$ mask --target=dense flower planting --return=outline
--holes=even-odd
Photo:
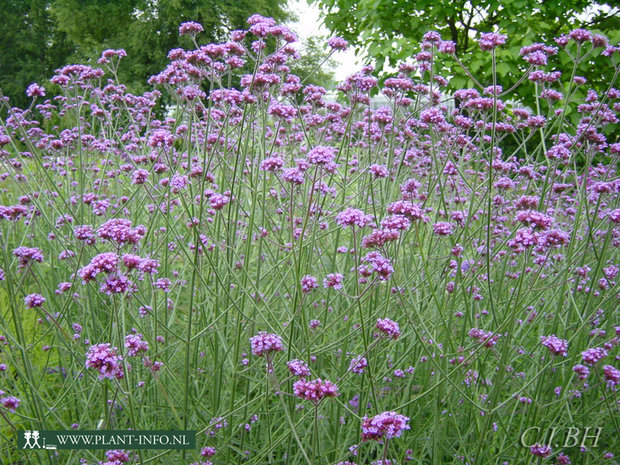
[[[403,463],[604,463],[617,455],[620,327],[617,278],[620,267],[619,91],[614,87],[620,68],[620,49],[598,35],[578,29],[549,43],[524,46],[521,83],[537,96],[537,108],[523,108],[498,81],[479,82],[470,70],[471,87],[444,93],[451,71],[438,66],[437,55],[452,57],[456,46],[433,32],[426,34],[414,61],[402,64],[397,75],[380,84],[369,65],[339,84],[336,98],[289,71],[298,56],[293,32],[258,14],[248,20],[248,30],[232,32],[227,43],[201,45],[195,41],[204,26],[190,21],[179,27],[189,47],[169,51],[170,65],[149,80],[154,90],[134,96],[116,76],[126,51],[104,50],[97,66],[65,65],[46,83],[31,84],[26,91],[33,104],[27,109],[12,108],[3,97],[0,124],[0,435],[0,456],[12,463],[328,464]],[[18,451],[16,430],[75,429],[197,430],[196,451]],[[609,64],[609,88],[595,92],[577,73],[594,58]],[[511,38],[490,32],[479,38],[480,53],[492,54],[494,67]],[[577,441],[552,440],[542,434],[550,428],[591,430]],[[348,47],[345,40],[333,37],[328,44],[333,54]],[[380,91],[390,105],[374,109],[371,98]],[[162,111],[164,94],[174,103]],[[541,435],[523,434],[533,426]]]

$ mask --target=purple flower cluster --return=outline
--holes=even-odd
[[[607,381],[607,384],[611,387],[617,386],[620,382],[620,371],[614,367],[610,365],[604,365],[603,370],[604,376]]]
[[[91,346],[86,355],[86,368],[92,368],[99,372],[99,379],[102,380],[106,378],[113,379],[121,379],[124,375],[122,364],[122,358],[118,353],[118,349],[109,343],[104,343]]]
[[[129,244],[136,244],[143,238],[146,233],[146,228],[142,225],[132,228],[132,222],[129,220],[120,218],[116,218],[107,221],[97,230],[97,234],[101,239],[113,241],[120,245]]]
[[[389,338],[396,340],[400,337],[400,331],[398,323],[395,322],[387,318],[382,319],[378,319],[376,323],[376,328],[382,333]]]
[[[82,279],[84,283],[94,280],[99,273],[112,273],[118,270],[119,257],[117,254],[110,252],[106,252],[93,257],[89,264],[78,270],[78,274]]]
[[[0,397],[0,405],[4,408],[14,413],[18,407],[19,407],[21,402],[20,399],[14,396],[8,396],[4,397]],[[0,395],[2,395],[3,391],[0,391]]]
[[[19,263],[20,268],[24,268],[31,262],[37,262],[42,263],[44,260],[43,252],[38,248],[32,248],[20,246],[12,251],[14,256],[18,257]]]
[[[308,293],[317,288],[318,287],[318,283],[316,278],[315,277],[310,275],[305,275],[301,280],[301,284],[302,292],[304,293]]]
[[[530,451],[532,455],[543,458],[547,457],[551,454],[552,450],[550,446],[546,445],[536,444],[532,446],[531,445]]]
[[[370,418],[366,417],[365,416],[362,422],[362,441],[374,440],[378,441],[384,439],[390,439],[400,437],[403,431],[410,429],[408,424],[409,418],[392,411],[387,411]]]
[[[483,330],[477,328],[473,328],[467,333],[470,337],[477,340],[486,347],[489,348],[495,346],[500,336],[499,334],[494,334],[491,332],[487,332]]]
[[[366,215],[362,210],[352,208],[348,208],[341,212],[336,215],[336,223],[343,227],[351,227],[356,226],[362,228],[368,225],[373,219],[371,215]]]
[[[573,371],[578,375],[578,379],[583,380],[587,379],[590,373],[590,371],[588,367],[580,364],[578,364],[573,367]]]
[[[309,377],[311,373],[307,363],[299,359],[295,359],[287,362],[287,366],[292,376],[296,376],[300,378],[304,378]]]
[[[284,349],[281,338],[277,334],[262,332],[260,332],[251,338],[250,339],[252,353],[257,356],[267,356],[274,352],[281,351]]]
[[[349,370],[350,371],[357,374],[361,374],[364,373],[365,368],[369,365],[366,358],[360,355],[353,358],[350,363]]]
[[[337,386],[328,380],[323,381],[321,378],[309,381],[304,379],[297,380],[293,385],[294,393],[295,395],[303,399],[309,400],[316,404],[318,404],[323,399],[329,397],[337,397],[339,394],[339,390]]]
[[[332,48],[333,50],[344,51],[348,48],[348,42],[344,39],[340,37],[331,37],[328,41],[328,46]]]
[[[507,36],[501,34],[495,33],[482,33],[479,42],[480,48],[485,51],[490,51],[501,45],[505,44]]]
[[[330,273],[324,278],[323,282],[323,286],[326,288],[342,289],[343,285],[342,284],[343,278],[344,280],[344,275],[337,273]]]
[[[26,308],[32,308],[41,307],[46,300],[43,296],[39,294],[34,293],[29,295],[27,295],[24,299],[24,303],[25,301]]]
[[[555,355],[561,355],[565,357],[567,356],[568,343],[566,340],[560,339],[554,335],[548,336],[541,336],[541,344],[549,349],[549,351]]]
[[[334,147],[324,146],[318,146],[308,152],[307,157],[308,162],[312,164],[323,165],[329,165],[333,163],[336,155],[336,150]]]
[[[384,257],[378,252],[371,252],[361,259],[362,263],[359,268],[359,272],[364,278],[372,275],[375,272],[381,281],[385,281],[389,280],[394,271],[390,260]]]
[[[606,349],[599,347],[595,348],[591,348],[586,350],[582,352],[582,358],[584,362],[590,365],[595,365],[599,361],[608,355],[608,351]]]
[[[143,336],[140,334],[130,334],[125,337],[125,346],[128,350],[127,351],[127,356],[136,356],[142,353],[147,351],[149,348],[147,341],[143,340]]]
[[[179,35],[183,36],[184,35],[195,35],[199,33],[205,31],[201,24],[196,22],[190,21],[189,22],[185,22],[180,25],[179,30]]]

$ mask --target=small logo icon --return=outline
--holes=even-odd
[[[25,449],[32,449],[36,448],[40,449],[41,447],[39,443],[39,439],[40,435],[39,431],[36,430],[32,431],[28,430],[24,432],[24,437],[25,443],[23,447]]]

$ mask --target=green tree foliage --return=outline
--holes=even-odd
[[[537,42],[552,43],[554,37],[580,26],[604,34],[615,44],[620,38],[620,12],[615,1],[555,0],[482,0],[474,1],[448,0],[310,0],[319,5],[324,12],[326,25],[332,32],[340,35],[353,44],[363,47],[371,59],[377,63],[377,69],[382,70],[384,64],[393,65],[419,53],[419,43],[424,33],[431,30],[441,33],[444,40],[453,40],[456,44],[456,54],[470,64],[473,72],[482,81],[490,85],[490,54],[480,51],[476,40],[480,32],[499,32],[509,36],[507,47],[499,51],[501,64],[497,70],[500,84],[507,88],[515,84],[528,66],[519,58],[519,51],[522,46]],[[596,88],[605,86],[605,77],[598,65],[603,58],[597,52],[591,59],[581,64],[578,74],[585,76]],[[472,87],[473,83],[464,74],[452,73],[451,88]],[[520,95],[528,104],[531,91],[522,90]],[[451,65],[451,70],[458,68]]]
[[[288,18],[284,0],[242,0],[233,2],[225,0],[125,0],[121,2],[113,0],[53,0],[52,10],[59,27],[76,46],[75,60],[97,59],[103,49],[125,48],[128,56],[122,63],[120,79],[136,90],[146,90],[148,77],[161,71],[168,63],[167,52],[174,48],[187,48],[190,44],[189,39],[179,37],[178,29],[181,22],[196,21],[203,25],[205,31],[197,36],[198,42],[204,44],[226,40],[226,34],[232,30],[247,27],[246,19],[254,13],[272,17],[280,21]]]
[[[32,82],[45,83],[53,74],[55,69],[70,63],[81,62],[95,63],[103,50],[123,48],[128,54],[120,68],[120,79],[135,92],[146,90],[148,77],[166,67],[168,50],[179,47],[189,48],[191,42],[187,38],[179,37],[178,28],[183,21],[198,21],[206,31],[197,37],[200,44],[225,40],[228,31],[247,27],[246,19],[255,13],[273,17],[280,22],[289,19],[285,0],[30,0],[0,0],[0,17],[4,20],[0,31],[0,88],[16,107],[28,105],[25,89]]]
[[[334,74],[333,69],[335,65],[333,59],[328,58],[328,54],[325,50],[324,45],[326,41],[318,37],[310,37],[304,43],[300,51],[300,58],[291,64],[291,73],[300,77],[305,84],[311,83],[317,85],[330,89],[335,86]]]
[[[74,50],[73,45],[67,40],[66,35],[55,27],[55,23],[50,13],[48,0],[1,0],[0,5],[0,18],[2,18],[2,27],[0,27],[0,88],[5,96],[9,97],[12,104],[18,106],[27,105],[30,99],[26,97],[25,89],[31,82],[48,80],[55,69],[65,64],[65,60]]]

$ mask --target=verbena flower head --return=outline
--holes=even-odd
[[[408,424],[409,418],[392,411],[387,411],[370,418],[364,417],[362,424],[362,441],[374,440],[391,439],[396,437],[400,437],[403,431],[410,429]]]
[[[364,373],[364,369],[368,366],[368,363],[366,358],[360,355],[353,358],[350,363],[349,370],[353,372],[353,373],[360,374]]]
[[[318,146],[308,152],[307,159],[311,164],[324,165],[330,164],[334,161],[336,154],[336,150],[334,147],[324,146]]]
[[[541,336],[541,344],[549,349],[552,354],[556,355],[561,355],[566,357],[567,355],[568,341],[559,338],[554,335],[549,336]]]
[[[532,455],[543,458],[547,457],[551,454],[552,450],[550,446],[546,445],[536,444],[532,446],[531,445],[530,451]]]
[[[149,349],[148,342],[144,340],[142,334],[130,334],[125,337],[125,346],[128,350],[126,355],[132,356],[136,356],[142,353],[147,351]]]
[[[146,229],[142,224],[134,228],[133,229],[131,220],[120,218],[115,218],[105,222],[97,231],[97,235],[102,239],[116,242],[121,245],[129,243],[134,244],[138,243],[143,238],[146,233]]]
[[[507,36],[501,34],[495,33],[482,33],[479,42],[480,48],[485,51],[490,51],[501,45],[505,44]]]
[[[343,285],[342,284],[343,278],[344,280],[344,275],[337,273],[330,273],[324,278],[323,282],[323,286],[326,288],[342,289]]]
[[[33,247],[35,248],[25,247],[21,246],[13,250],[13,255],[19,258],[19,267],[23,268],[31,262],[37,262],[42,263],[44,260],[43,252],[39,248]]]
[[[387,210],[388,213],[397,214],[407,216],[411,220],[425,220],[424,213],[422,209],[418,205],[413,203],[409,201],[401,200],[388,205]]]
[[[112,379],[116,378],[119,379],[123,377],[122,358],[118,353],[118,349],[109,343],[104,343],[91,346],[86,355],[86,362],[85,364],[87,368],[93,368],[100,373],[98,378],[102,380],[106,378]]]
[[[298,380],[293,386],[295,395],[303,399],[309,400],[315,403],[319,403],[323,398],[330,397],[337,397],[339,394],[339,390],[337,386],[328,380],[323,381],[323,380],[319,378],[311,381],[303,379]]]
[[[389,338],[396,340],[400,335],[399,324],[387,318],[382,319],[378,319],[376,324],[376,328],[378,329],[385,335]]]
[[[39,294],[34,293],[29,295],[27,295],[24,299],[24,303],[25,301],[26,308],[30,308],[41,307],[46,300],[43,296]]]
[[[590,365],[594,365],[603,358],[607,356],[608,354],[607,350],[598,346],[597,348],[591,348],[586,350],[582,352],[582,358],[584,362]]]
[[[348,47],[348,42],[344,39],[340,37],[331,37],[328,41],[328,46],[334,50],[343,51],[345,51]]]
[[[287,366],[291,374],[298,377],[303,378],[310,376],[311,372],[306,362],[298,359],[295,359],[287,362]]]
[[[118,271],[119,256],[112,252],[106,252],[98,255],[94,257],[89,264],[78,270],[78,274],[82,279],[84,283],[94,280],[99,273],[112,273]]]
[[[454,227],[451,223],[447,222],[438,222],[434,224],[433,225],[433,230],[436,235],[443,236],[451,235],[453,232]]]
[[[393,267],[389,259],[384,257],[378,252],[373,251],[369,253],[361,259],[362,263],[358,270],[361,275],[365,277],[372,275],[373,272],[378,276],[381,281],[385,281],[389,280],[394,271]]]
[[[492,332],[487,332],[483,330],[476,328],[472,328],[468,333],[469,336],[477,340],[481,343],[488,348],[495,346],[500,336],[499,334],[495,334]]]
[[[336,223],[343,227],[349,227],[356,226],[362,228],[369,224],[372,220],[372,215],[366,215],[363,211],[349,207],[345,210],[339,213],[336,217]]]
[[[104,293],[109,295],[118,294],[132,293],[136,291],[136,285],[126,276],[122,274],[114,274],[106,277],[105,281],[101,284],[100,288],[100,292]]]
[[[190,22],[185,22],[180,25],[179,30],[179,35],[183,36],[184,35],[195,35],[199,33],[204,31],[203,26],[197,22],[189,21]]]
[[[18,407],[19,407],[21,402],[20,399],[14,396],[8,396],[0,398],[0,405],[5,408],[14,413]]]
[[[127,56],[126,51],[123,49],[108,49],[103,51],[101,56],[98,61],[99,64],[105,64],[110,62],[109,58],[114,57],[118,57],[119,59]]]
[[[614,367],[610,365],[604,365],[603,370],[604,376],[607,381],[608,386],[612,387],[620,384],[620,371]]]
[[[26,91],[27,96],[30,97],[44,97],[45,95],[45,88],[44,88],[36,83],[31,83],[28,87]]]
[[[262,332],[260,332],[251,338],[250,339],[252,353],[257,356],[266,356],[273,352],[281,351],[284,349],[281,338],[277,334]]]
[[[578,379],[583,380],[587,379],[590,373],[590,371],[588,367],[580,364],[578,364],[573,367],[573,371],[578,375]]]
[[[310,275],[305,275],[301,280],[302,293],[308,293],[317,288],[318,287],[318,283],[316,278],[315,277]]]
[[[128,452],[121,450],[111,450],[105,452],[106,458],[109,462],[115,465],[119,463],[125,463],[129,462],[131,458]]]

